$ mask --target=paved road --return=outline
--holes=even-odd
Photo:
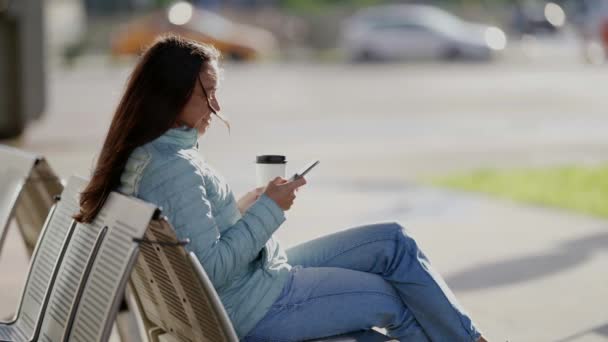
[[[227,65],[220,95],[225,112],[234,124],[230,137],[220,122],[215,122],[201,142],[201,152],[228,180],[237,194],[254,187],[254,155],[261,153],[286,153],[291,172],[313,158],[321,160],[321,165],[311,173],[306,189],[301,192],[288,220],[277,234],[286,246],[359,224],[395,219],[407,226],[479,324],[496,341],[608,341],[608,277],[605,270],[608,259],[608,222],[548,209],[526,207],[473,195],[442,191],[418,185],[414,180],[448,172],[479,167],[529,166],[568,163],[599,163],[608,160],[607,69],[567,63],[500,63],[493,65],[388,65],[372,66],[287,64]],[[50,76],[50,104],[45,119],[30,128],[22,147],[45,154],[63,177],[73,173],[88,175],[130,68],[91,58],[74,70],[54,69]],[[15,235],[10,236],[11,247],[0,261],[3,274],[23,274],[26,263]],[[0,302],[9,303],[18,293],[19,276],[0,278]],[[0,313],[9,312],[3,304]]]

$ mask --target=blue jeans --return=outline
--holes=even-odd
[[[442,278],[431,266],[429,261],[403,227],[396,223],[381,223],[353,228],[303,243],[287,250],[288,262],[294,266],[282,292],[267,314],[242,341],[299,341],[335,335],[375,327],[386,328],[391,337],[400,341],[475,341],[481,336]]]

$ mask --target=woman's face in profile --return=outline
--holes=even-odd
[[[198,131],[200,135],[204,134],[211,121],[212,109],[218,112],[222,110],[216,97],[216,92],[218,85],[218,67],[216,62],[208,64],[208,67],[201,71],[198,77],[200,82],[197,80],[192,94],[176,121],[176,126],[186,125],[190,127],[195,127]],[[202,89],[201,84],[206,88]]]

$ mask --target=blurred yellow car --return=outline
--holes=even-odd
[[[170,33],[177,34],[183,37],[206,43],[213,44],[226,58],[234,60],[252,60],[269,56],[275,54],[277,49],[277,41],[271,33],[256,27],[235,23],[215,13],[193,7],[189,2],[178,2],[166,10],[156,12],[134,20],[121,27],[112,37],[111,46],[111,52],[113,56],[134,55],[139,55],[160,35]]]

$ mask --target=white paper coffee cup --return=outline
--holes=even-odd
[[[285,178],[286,166],[287,162],[285,156],[279,155],[260,155],[256,157],[256,187],[260,187],[265,186],[271,181],[277,177]]]

